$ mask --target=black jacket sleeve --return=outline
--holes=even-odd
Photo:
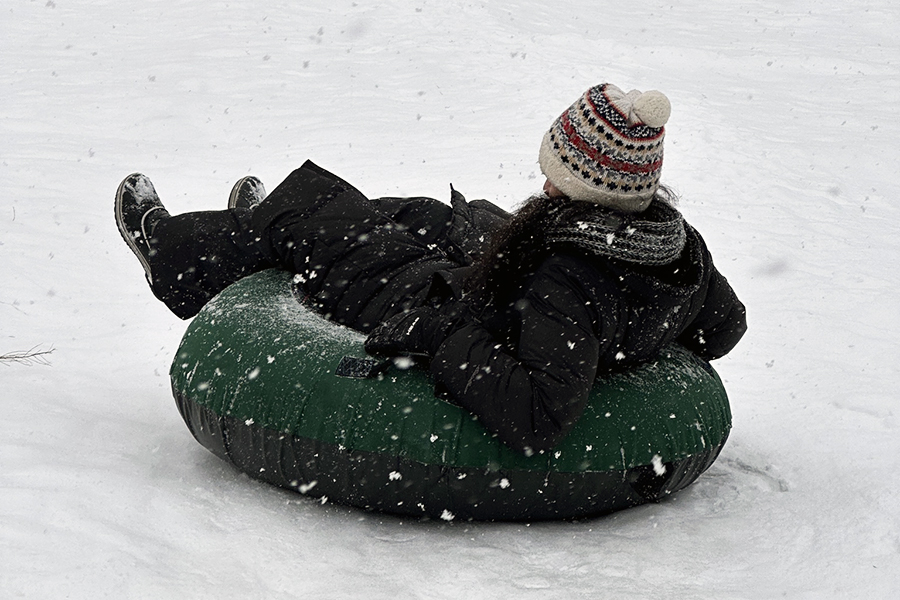
[[[745,307],[738,298],[724,276],[715,269],[710,262],[711,273],[706,293],[698,314],[679,337],[678,342],[699,356],[707,360],[720,358],[732,350],[743,336],[747,328]]]
[[[449,395],[452,401],[476,415],[485,427],[509,446],[527,453],[548,450],[565,436],[583,412],[597,372],[602,342],[595,333],[598,314],[588,295],[565,265],[550,260],[542,265],[527,293],[516,304],[519,320],[518,342],[515,353],[503,345],[481,324],[472,322],[453,333],[439,348],[431,363],[431,371],[438,389]]]

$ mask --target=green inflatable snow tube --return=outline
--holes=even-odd
[[[717,458],[731,427],[731,413],[722,383],[710,365],[680,347],[668,348],[656,362],[597,381],[586,411],[570,434],[552,451],[526,456],[499,443],[471,414],[434,396],[432,383],[424,369],[391,367],[374,378],[352,378],[336,374],[343,357],[365,358],[364,335],[329,322],[300,304],[292,291],[292,276],[285,271],[267,270],[245,278],[219,294],[190,322],[170,370],[173,394],[187,426],[199,443],[252,477],[333,502],[396,514],[448,519],[531,520],[593,516],[657,500],[692,483]]]

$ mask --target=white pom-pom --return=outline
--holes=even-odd
[[[667,122],[671,113],[671,105],[667,97],[659,91],[653,90],[642,94],[634,101],[633,108],[633,113],[641,122],[650,127],[656,128],[663,127]]]

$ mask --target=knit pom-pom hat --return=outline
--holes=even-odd
[[[635,90],[626,93],[614,85],[606,83],[591,88],[556,120],[542,140],[539,157],[540,169],[553,185],[571,199],[593,202],[622,212],[635,213],[647,209],[659,185],[663,156],[664,127],[670,115],[671,105],[665,95],[657,91],[642,92]]]

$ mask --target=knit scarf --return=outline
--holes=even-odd
[[[547,244],[552,245],[563,245],[574,246],[591,254],[644,265],[664,265],[676,260],[681,254],[686,242],[685,224],[679,211],[664,202],[655,199],[644,212],[634,215],[625,215],[599,207],[596,211],[580,215],[574,220],[566,218],[565,209],[556,215],[547,231]]]

